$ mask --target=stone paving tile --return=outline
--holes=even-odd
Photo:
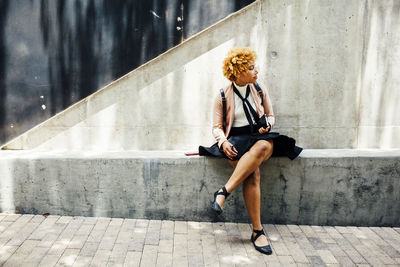
[[[35,247],[32,251],[26,258],[24,262],[22,262],[22,266],[37,266],[42,260],[46,255],[47,252],[49,248],[43,247]]]
[[[330,226],[324,226],[324,228],[326,232],[331,238],[336,239],[340,239],[344,238],[338,231],[338,230],[334,228],[336,227]]]
[[[5,217],[2,221],[6,222],[6,221],[10,222],[14,222],[15,221],[20,217],[23,215],[20,214],[7,214],[9,215],[5,215]]]
[[[308,264],[309,262],[306,256],[302,250],[294,237],[290,238],[288,237],[284,237],[284,242],[291,256],[296,263],[303,263]]]
[[[14,222],[10,221],[1,221],[0,224],[0,233],[3,233],[4,231],[4,230],[8,229],[9,225],[10,225]]]
[[[106,266],[108,262],[109,256],[110,258],[111,251],[109,250],[104,250],[98,249],[96,253],[94,257],[93,256],[91,263],[90,261],[90,266]]]
[[[75,261],[79,254],[80,249],[66,249],[60,258],[56,265],[57,266],[71,266]]]
[[[178,233],[174,233],[174,243],[172,259],[173,261],[173,266],[188,266],[188,238],[187,234]]]
[[[56,223],[61,224],[67,224],[74,218],[71,216],[61,216]]]
[[[346,257],[347,255],[338,244],[334,243],[335,244],[327,244],[328,249],[332,254],[335,257]]]
[[[319,256],[318,252],[316,251],[306,236],[303,232],[299,233],[293,233],[294,236],[298,245],[299,245],[305,256]]]
[[[142,267],[155,266],[157,261],[157,246],[151,245],[145,245],[143,251],[141,258],[140,266]],[[181,266],[179,264],[175,266]]]
[[[92,257],[90,257],[78,255],[75,260],[73,266],[76,267],[74,266],[78,267],[82,267],[89,266],[92,260]]]
[[[140,263],[142,254],[141,252],[129,251],[128,250],[124,263],[123,267],[136,267],[140,266]]]
[[[47,216],[47,217],[32,233],[29,237],[29,239],[33,239],[40,240],[49,232],[51,232],[51,230],[54,225],[59,218],[59,216]]]
[[[367,262],[373,266],[380,266],[384,264],[379,260],[379,259],[373,250],[370,249],[360,242],[360,240],[353,234],[351,234],[345,233],[344,236],[351,244],[361,255]]]
[[[51,255],[47,254],[41,261],[38,266],[41,267],[55,266],[57,263],[60,257],[59,255]]]
[[[291,233],[302,233],[302,232],[301,228],[297,225],[287,225],[288,228]]]
[[[335,257],[337,261],[338,261],[340,266],[346,267],[355,266],[355,265],[351,259],[349,257],[345,256],[339,256]]]
[[[326,250],[328,248],[326,244],[319,238],[313,237],[309,237],[308,240],[311,244],[315,250]]]
[[[143,219],[137,219],[136,221],[135,228],[147,228],[149,223],[149,220]]]
[[[352,233],[352,231],[346,227],[344,226],[335,226],[335,229],[341,234],[348,233]]]
[[[237,223],[232,223],[228,222],[226,223],[225,224],[225,229],[228,235],[231,236],[240,236],[240,233]]]
[[[158,245],[160,236],[161,222],[162,221],[156,220],[151,220],[149,224],[147,230],[146,236],[145,239],[145,244],[148,245]]]
[[[300,228],[306,236],[306,237],[310,237],[315,238],[317,237],[316,231],[315,233],[313,229],[311,226],[305,225],[301,225],[299,226]]]
[[[218,256],[215,238],[215,236],[211,234],[202,234],[201,238],[203,255],[203,261],[205,265],[206,266],[210,266],[214,265]]]
[[[183,221],[176,221],[175,224],[174,233],[176,233],[187,234],[188,228],[187,222]]]
[[[15,254],[20,254],[26,256],[28,256],[32,251],[40,242],[41,241],[35,240],[25,240],[18,248],[15,252]]]
[[[111,253],[107,264],[111,266],[123,266],[125,260],[124,260],[128,251],[128,243],[124,244],[123,243],[119,244],[115,244],[115,245]]]
[[[203,260],[203,251],[202,247],[200,231],[198,223],[192,222],[188,222],[188,233],[187,237],[188,239],[187,246],[187,250],[188,266],[202,266],[204,265]]]
[[[319,232],[318,231],[317,236],[323,243],[328,244],[334,244],[337,242],[328,234],[330,233],[324,232]]]
[[[58,240],[57,242],[56,240],[48,251],[48,254],[51,255],[56,255],[61,256],[67,248],[69,243],[69,242],[62,241]]]
[[[96,253],[97,249],[98,251],[99,243],[97,242],[86,242],[80,251],[80,256],[89,256],[93,257]]]
[[[264,228],[274,253],[268,256],[257,252],[250,240],[251,224],[237,223],[184,222],[180,221],[109,218],[91,218],[66,216],[16,215],[8,215],[0,214],[0,224],[4,227],[0,235],[0,266],[136,266],[339,266],[400,266],[400,235],[397,228],[381,227],[308,226],[298,225],[279,225],[265,224]]]
[[[211,234],[213,233],[213,229],[212,224],[211,222],[199,222],[200,227],[201,231],[201,234]],[[239,226],[238,227],[239,229]]]
[[[312,266],[326,266],[326,265],[320,256],[309,256],[307,257]]]
[[[292,234],[289,229],[286,225],[275,225],[275,227],[278,231],[282,237],[286,237],[287,236],[292,237]]]
[[[164,220],[161,222],[160,239],[163,240],[171,240],[173,239],[175,224],[173,221]]]
[[[136,230],[135,228],[133,235],[132,233],[132,238],[130,244],[129,242],[128,250],[131,251],[143,251],[144,244],[146,235],[146,229],[144,228],[137,228]]]
[[[339,246],[351,259],[355,264],[366,264],[367,262],[353,246],[345,239],[338,239],[337,242]]]
[[[156,265],[158,267],[166,267],[173,266],[172,263],[172,254],[170,253],[166,253],[160,252],[162,253],[158,253]]]
[[[7,231],[3,231],[0,235],[0,239],[8,239],[12,238],[16,234],[32,219],[33,215],[23,215],[25,216],[20,216],[14,221],[10,221],[10,224],[7,225]]]
[[[22,230],[21,230],[12,237],[7,244],[8,245],[14,246],[18,246],[22,244],[31,234],[40,224],[39,222],[33,222],[32,220],[26,224]]]
[[[235,236],[227,235],[228,239],[231,245],[232,256],[233,255],[241,256],[243,257],[247,257],[248,255],[247,250],[245,246],[246,243],[250,243],[251,242],[247,239],[243,239],[239,236]]]
[[[332,253],[328,250],[318,250],[320,257],[325,264],[338,264],[338,262]]]
[[[392,237],[389,232],[387,232],[381,228],[375,227],[371,227],[369,228],[373,231],[383,239],[391,246],[396,250],[400,252],[400,241]]]
[[[294,259],[290,256],[277,256],[282,266],[296,266]]]
[[[18,248],[18,246],[8,246],[6,245],[0,248],[0,256],[1,254],[0,261],[0,266],[2,266],[13,254]]]
[[[265,224],[263,226],[267,236],[270,242],[273,252],[277,253],[279,255],[290,255],[289,252],[284,244],[281,236],[279,232],[275,226],[271,224]],[[248,237],[246,238],[250,239],[251,234],[251,230],[250,230],[247,235]],[[251,249],[254,250],[253,246],[251,246]]]

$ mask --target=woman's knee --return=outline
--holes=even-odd
[[[269,140],[261,140],[257,141],[253,147],[252,147],[255,154],[260,157],[266,157],[267,155],[271,155],[273,150],[273,142]]]
[[[253,186],[258,186],[260,183],[260,172],[258,167],[246,180],[246,182],[252,185]]]

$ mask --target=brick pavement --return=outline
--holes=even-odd
[[[0,266],[149,266],[352,266],[400,266],[400,228],[380,227],[347,227],[292,225],[264,225],[274,252],[271,256],[262,255],[255,250],[249,240],[251,228],[249,224],[149,220],[139,219],[99,218],[60,216],[24,215],[14,215],[0,214]]]

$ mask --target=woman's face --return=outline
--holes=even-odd
[[[243,86],[249,83],[255,83],[258,77],[257,75],[258,73],[258,69],[254,62],[251,62],[247,71],[241,73],[237,76],[235,81],[237,85],[242,86]]]

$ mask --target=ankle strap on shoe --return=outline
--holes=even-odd
[[[253,240],[255,241],[259,236],[264,235],[265,235],[264,229],[258,230],[253,229],[253,232],[257,234],[255,235]]]
[[[225,196],[225,198],[229,196],[231,194],[229,193],[228,193],[225,187],[226,186],[222,187],[222,192],[217,192],[217,195],[221,195]]]

